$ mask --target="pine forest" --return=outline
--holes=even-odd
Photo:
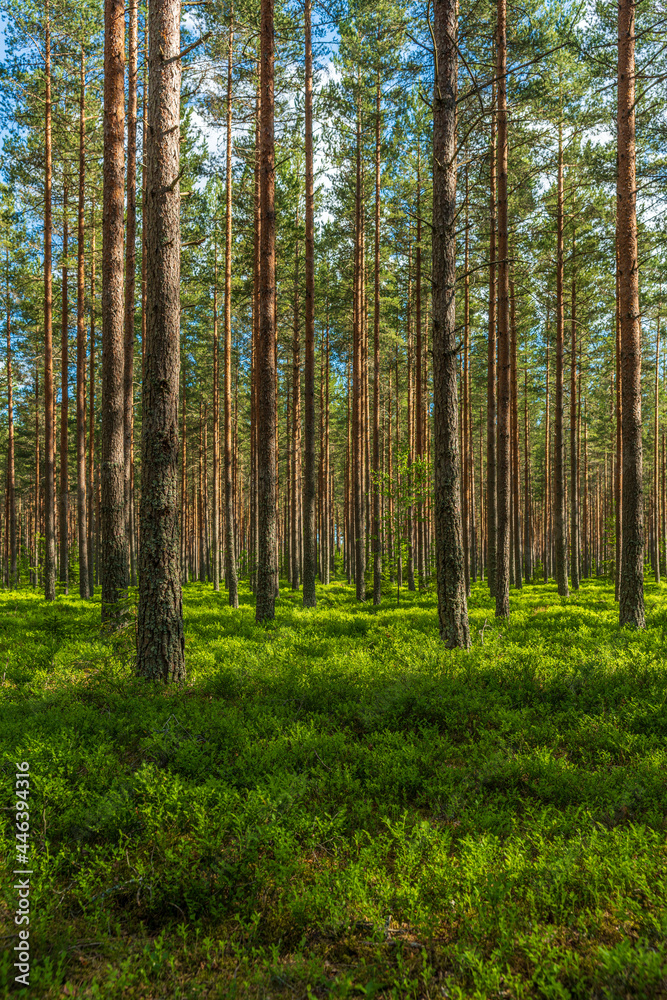
[[[659,0],[203,0],[0,0],[0,712],[1,995],[49,998],[343,998],[659,998],[667,994],[667,15]]]

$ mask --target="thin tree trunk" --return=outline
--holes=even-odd
[[[378,70],[376,86],[375,170],[375,222],[374,245],[374,400],[373,427],[373,470],[376,478],[372,486],[373,494],[373,552],[374,556],[373,575],[373,602],[376,607],[381,603],[382,577],[381,528],[381,505],[379,477],[380,455],[380,269],[380,202],[381,162],[381,96],[380,75]]]
[[[276,498],[275,413],[275,352],[276,330],[275,295],[275,211],[274,92],[274,0],[261,0],[261,131],[260,162],[261,190],[260,304],[257,368],[258,417],[257,426],[258,483],[258,553],[256,619],[258,624],[275,618]]]
[[[570,531],[571,563],[571,581],[574,592],[579,589],[580,543],[579,530],[578,458],[577,447],[577,395],[576,332],[577,325],[576,310],[576,238],[573,230],[572,267],[571,328],[570,401],[570,501],[571,523]]]
[[[35,484],[34,507],[34,553],[35,557],[34,568],[34,585],[37,589],[40,584],[40,548],[39,544],[41,519],[40,500],[40,458],[39,435],[39,365],[37,357],[35,363]]]
[[[622,552],[619,620],[622,625],[644,628],[643,558],[644,538],[642,470],[641,405],[641,339],[639,299],[636,203],[635,102],[635,4],[630,0],[618,0],[618,149],[617,210],[620,292],[621,357],[623,478],[622,493]]]
[[[531,530],[532,508],[530,489],[530,458],[528,412],[528,378],[527,363],[524,367],[524,556],[525,580],[528,585],[532,579],[532,543]]]
[[[458,416],[455,306],[456,264],[456,186],[457,0],[434,0],[435,82],[433,100],[433,261],[432,265],[433,313],[433,381],[435,441],[435,511],[438,597],[440,634],[449,647],[469,647],[470,643],[463,558],[460,501],[460,475],[457,420]]]
[[[490,596],[495,598],[496,588],[497,506],[496,485],[496,354],[497,350],[496,331],[496,150],[496,88],[494,82],[492,96],[492,114],[489,158],[490,174],[489,212],[490,220],[489,259],[488,328],[487,375],[487,507],[486,512],[487,572]]]
[[[518,404],[518,373],[517,350],[516,306],[514,280],[512,276],[510,283],[511,366],[512,446],[512,467],[513,513],[514,573],[516,587],[522,589],[521,527],[520,522],[520,478],[519,445]]]
[[[584,463],[583,486],[583,553],[584,575],[587,579],[591,575],[590,560],[590,541],[589,537],[590,527],[589,507],[588,484],[588,427],[586,407],[586,400],[584,400]]]
[[[68,411],[69,397],[68,390],[69,384],[68,331],[69,319],[68,282],[68,177],[65,176],[63,190],[63,215],[62,276],[61,297],[62,301],[61,330],[61,397],[60,438],[60,480],[59,503],[59,579],[64,585],[64,593],[68,593],[69,574],[68,551],[68,509],[69,505],[68,484]]]
[[[543,501],[544,511],[543,534],[543,558],[544,582],[547,583],[550,577],[551,559],[550,515],[551,509],[550,453],[550,363],[549,352],[550,348],[549,339],[550,328],[549,317],[549,303],[547,301],[546,331],[545,335],[546,345],[546,380],[545,403],[545,455],[544,478],[544,496]]]
[[[197,509],[198,532],[197,536],[198,554],[198,576],[199,582],[206,582],[206,567],[204,535],[204,484],[203,461],[203,404],[200,396],[199,407],[199,437],[198,460]]]
[[[86,484],[86,419],[85,380],[86,345],[84,284],[85,280],[85,145],[85,81],[84,50],[82,41],[80,60],[79,171],[78,212],[77,303],[77,507],[79,562],[79,592],[82,599],[87,600],[90,596],[90,587],[88,557],[88,538]]]
[[[506,26],[506,0],[497,0],[497,28],[498,126],[497,174],[498,188],[498,388],[497,413],[497,506],[496,617],[509,618],[510,531],[510,367],[508,224],[507,176],[508,162],[506,75],[507,59]]]
[[[102,395],[101,529],[102,533],[102,620],[112,627],[120,625],[119,601],[127,583],[127,540],[125,527],[124,466],[124,298],[123,293],[124,203],[124,5],[120,0],[105,0],[104,109],[104,184],[102,314],[103,342]]]
[[[421,172],[420,149],[418,141],[417,150],[417,204],[416,208],[417,220],[416,254],[415,265],[415,306],[416,352],[415,364],[416,376],[416,393],[414,414],[415,432],[415,447],[417,458],[421,460],[424,452],[423,429],[423,384],[422,347],[421,240],[422,225],[421,220]],[[416,505],[416,523],[415,527],[417,555],[417,571],[419,590],[424,588],[423,512],[423,503],[420,497]],[[466,530],[465,520],[462,531]]]
[[[18,584],[17,563],[17,537],[16,514],[15,479],[14,433],[13,393],[11,335],[11,307],[10,284],[9,251],[9,242],[6,246],[6,346],[7,400],[8,422],[7,465],[7,490],[9,553],[8,574],[8,587],[13,590]]]
[[[133,382],[134,354],[136,240],[136,150],[137,128],[138,30],[138,0],[129,0],[128,66],[127,149],[127,176],[125,294],[124,333],[124,472],[125,528],[129,558],[129,578],[132,586],[136,586],[136,565],[134,543],[133,510],[134,499],[132,494],[133,436],[134,387]]]
[[[225,573],[228,590],[229,605],[233,608],[238,608],[238,579],[234,527],[232,463],[232,422],[231,401],[232,379],[231,282],[232,256],[232,75],[233,59],[233,6],[229,30],[227,95],[226,202],[225,286],[225,322],[224,335],[225,341],[224,362],[225,366],[224,409],[224,426],[225,440],[224,453],[225,501],[224,523],[225,541]]]
[[[412,269],[411,248],[411,232],[409,224],[407,231],[408,245],[407,291],[406,314],[407,329],[406,333],[407,377],[407,426],[408,448],[408,494],[412,496],[412,466],[415,454],[414,385],[413,373],[414,369],[413,358],[413,348],[411,316],[412,297],[411,274]],[[414,539],[414,513],[411,501],[407,509],[406,566],[408,581],[408,591],[415,592],[414,561],[415,550]]]
[[[55,598],[56,557],[55,552],[55,509],[54,464],[55,433],[54,420],[53,346],[52,317],[53,304],[52,297],[52,150],[51,117],[52,113],[51,96],[51,53],[49,7],[49,0],[46,0],[45,29],[45,198],[44,221],[44,395],[45,417],[45,483],[44,494],[45,526],[44,578],[45,598],[48,602]]]
[[[314,298],[314,198],[313,175],[313,78],[311,32],[311,0],[305,0],[305,229],[305,352],[304,375],[305,404],[304,421],[304,448],[303,531],[303,607],[316,607],[315,575],[316,571],[316,524],[315,517],[316,495],[315,438],[315,393]]]
[[[466,589],[466,594],[470,596],[470,512],[469,469],[469,435],[468,414],[470,385],[469,374],[470,352],[470,291],[469,268],[469,187],[468,164],[466,159],[465,169],[464,224],[465,228],[464,245],[464,307],[463,360],[462,455],[462,519],[464,566]],[[467,159],[467,148],[465,154]]]
[[[666,475],[667,471],[666,467],[665,430],[663,425],[662,436],[661,484],[661,535],[665,571],[667,574],[667,512]]]
[[[660,340],[660,314],[658,313],[657,321],[656,342],[654,421],[654,457],[653,480],[653,494],[654,498],[653,509],[653,543],[654,571],[656,584],[660,582],[660,503],[659,480],[659,362]]]
[[[219,414],[220,405],[219,394],[219,349],[218,326],[218,290],[217,227],[214,234],[214,277],[213,300],[213,330],[212,334],[213,360],[213,501],[212,524],[213,564],[213,577],[214,591],[219,593],[220,587],[220,437]]]
[[[96,247],[94,201],[91,211],[91,264],[90,287],[90,316],[89,389],[90,394],[89,401],[88,462],[88,555],[89,589],[90,597],[94,595],[96,576],[95,572],[96,558],[94,539],[98,525],[94,515],[95,507],[94,459],[95,455],[95,299],[96,291],[95,286],[96,264],[95,257]]]
[[[180,538],[180,565],[183,582],[188,584],[188,562],[189,558],[188,537],[187,472],[187,413],[186,380],[185,366],[183,366],[182,375],[183,390],[182,397],[181,465],[181,500],[180,523],[181,527]]]
[[[299,292],[299,242],[297,237],[295,249],[295,270],[293,320],[293,363],[292,386],[293,395],[292,480],[292,556],[291,563],[292,575],[291,586],[294,591],[298,591],[302,574],[302,567],[300,555],[300,543],[302,536],[301,505],[302,476],[301,467],[301,366]],[[296,227],[298,233],[299,218],[297,208]]]
[[[567,525],[565,499],[565,481],[563,428],[564,336],[563,293],[563,164],[562,120],[559,125],[557,214],[557,332],[556,355],[554,464],[554,513],[556,572],[556,579],[559,595],[568,596],[567,536]]]
[[[149,11],[150,50],[146,206],[147,296],[146,371],[143,392],[141,522],[141,546],[139,556],[139,597],[137,623],[137,670],[142,677],[180,682],[185,676],[181,580],[179,571],[177,490],[178,470],[178,403],[180,360],[180,200],[179,177],[180,143],[180,0],[151,0]]]
[[[361,151],[361,112],[358,107],[356,141],[355,244],[354,281],[355,285],[354,328],[353,409],[353,474],[355,541],[355,577],[356,599],[363,602],[366,598],[365,581],[366,555],[365,534],[366,521],[364,485],[364,402],[363,379],[364,375],[363,356],[363,317],[364,305],[363,282],[362,206]]]
[[[146,237],[145,217],[146,209],[146,180],[147,176],[146,161],[147,136],[148,122],[148,79],[147,75],[148,55],[148,29],[146,19],[144,26],[144,51],[143,74],[142,109],[142,217],[141,250],[142,255],[141,266],[141,321],[142,387],[145,373],[147,286]]]

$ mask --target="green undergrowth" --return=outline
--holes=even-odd
[[[318,590],[317,610],[301,609],[301,596],[282,589],[274,624],[258,628],[247,590],[235,612],[207,585],[185,587],[187,682],[179,689],[146,684],[132,674],[132,621],[113,641],[99,634],[99,603],[60,596],[49,606],[28,590],[0,594],[0,788],[4,877],[0,982],[5,994],[14,993],[13,791],[16,762],[29,761],[31,773],[31,982],[30,997],[204,998],[209,997],[620,998],[667,997],[667,586],[647,585],[647,629],[641,633],[619,629],[611,585],[587,580],[578,595],[560,600],[552,584],[511,592],[511,622],[497,623],[485,584],[474,585],[470,606],[472,651],[446,651],[438,638],[435,593],[407,594],[399,609],[389,597],[380,609],[357,605],[351,588],[339,582]]]

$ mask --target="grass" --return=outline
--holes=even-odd
[[[302,610],[299,595],[282,590],[274,625],[258,628],[247,591],[235,613],[210,586],[190,585],[185,590],[187,681],[182,689],[152,686],[133,678],[129,632],[110,643],[99,636],[99,605],[61,596],[49,607],[29,590],[0,594],[0,791],[6,892],[0,910],[0,983],[5,994],[14,991],[13,807],[15,762],[30,761],[32,788],[31,986],[14,994],[33,997],[224,998],[614,998],[667,997],[667,586],[647,585],[648,625],[643,634],[620,629],[610,585],[587,580],[576,597],[558,599],[554,586],[535,585],[511,594],[511,623],[496,623],[485,584],[475,585],[470,605],[473,651],[445,651],[437,636],[435,594],[408,595],[399,610],[389,598],[380,610],[356,604],[352,590],[340,582],[318,591],[318,609]]]

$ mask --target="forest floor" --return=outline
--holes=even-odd
[[[29,761],[31,788],[31,987],[16,993],[32,997],[197,998],[411,997],[416,998],[667,998],[667,585],[646,584],[647,628],[643,634],[620,629],[610,583],[587,581],[575,597],[559,599],[553,584],[511,592],[511,623],[497,624],[485,584],[475,584],[470,604],[472,652],[448,652],[438,640],[435,592],[387,597],[380,609],[356,605],[352,589],[340,581],[319,590],[317,610],[302,610],[301,595],[282,590],[274,625],[260,629],[247,589],[236,612],[207,585],[185,587],[187,681],[181,689],[147,685],[132,674],[132,628],[110,643],[99,636],[100,605],[60,595],[50,607],[29,590],[0,594],[0,787],[4,881],[0,914],[2,992],[14,992],[14,776],[17,762]]]

